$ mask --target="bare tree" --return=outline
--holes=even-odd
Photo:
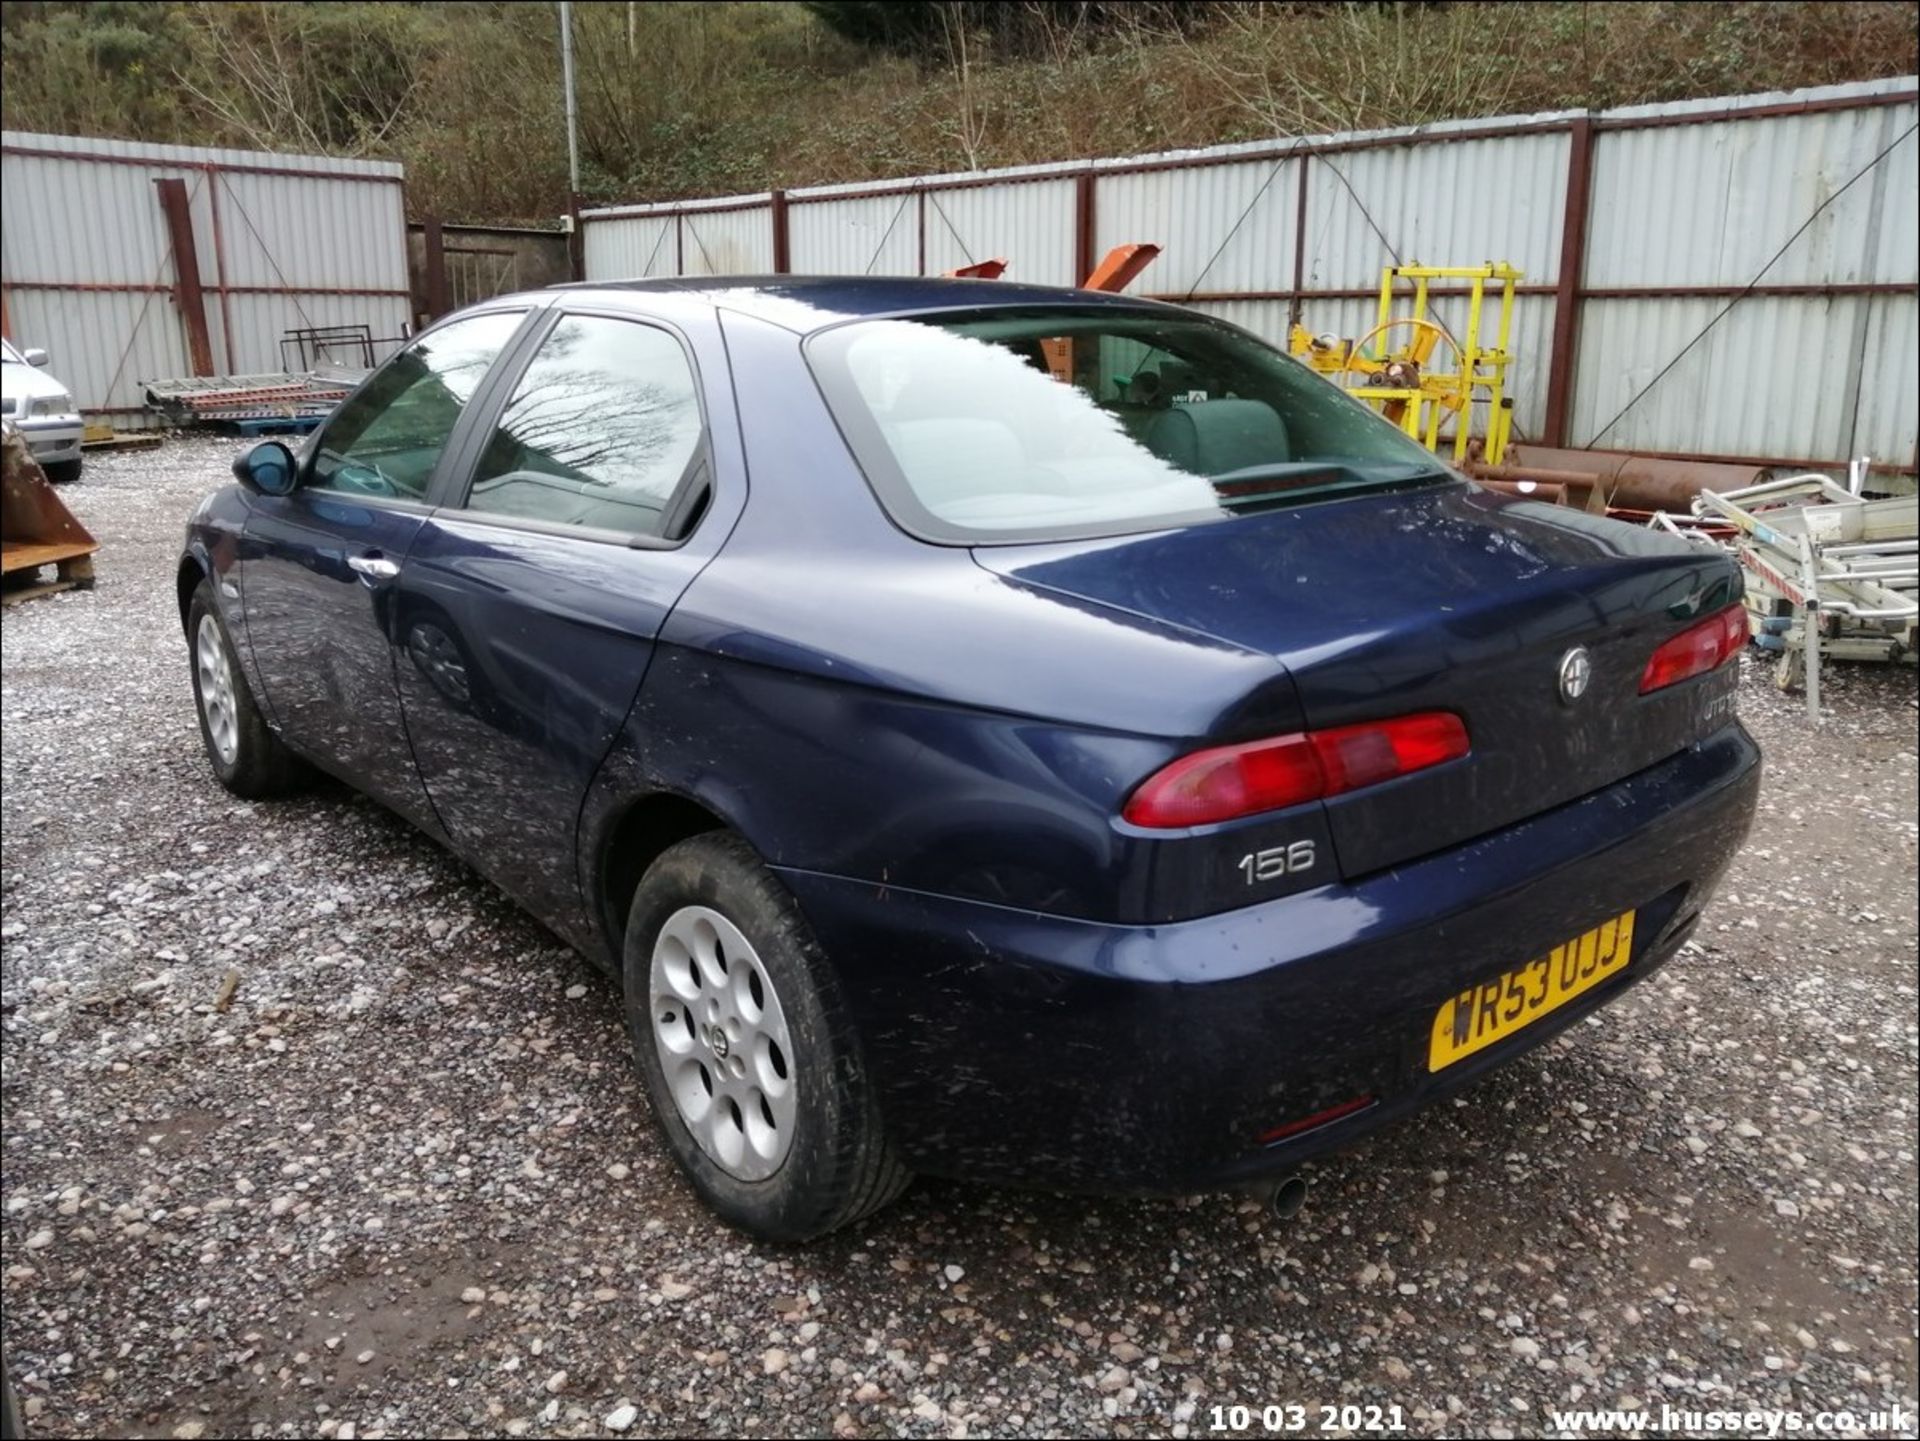
[[[981,157],[986,138],[987,120],[976,73],[976,59],[966,0],[939,0],[936,6],[940,19],[942,43],[955,78],[957,108],[954,118],[942,127],[943,132],[958,145],[965,157],[967,170],[981,169]]]

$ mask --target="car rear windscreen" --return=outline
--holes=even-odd
[[[860,465],[899,524],[928,540],[971,543],[1114,535],[1204,522],[1361,491],[1430,482],[1450,475],[1431,453],[1332,384],[1249,334],[1197,315],[1120,307],[1064,306],[857,322],[823,331],[808,341],[808,357]]]

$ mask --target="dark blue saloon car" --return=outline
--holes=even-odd
[[[778,278],[581,286],[493,300],[436,324],[371,376],[300,450],[261,443],[191,519],[177,585],[208,757],[229,790],[262,797],[320,766],[372,795],[463,856],[620,981],[640,1073],[665,1140],[703,1198],[729,1222],[766,1238],[806,1238],[874,1211],[918,1172],[1075,1189],[1164,1192],[1261,1183],[1449,1092],[1551,1036],[1660,967],[1683,944],[1751,822],[1760,771],[1733,702],[1745,626],[1738,569],[1722,555],[1580,512],[1476,488],[1354,400],[1248,333],[1191,311],[1122,297],[987,282]]]

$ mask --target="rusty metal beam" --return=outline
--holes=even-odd
[[[1574,119],[1570,134],[1554,319],[1548,359],[1543,442],[1557,447],[1566,443],[1581,300],[1580,287],[1586,253],[1594,127],[1589,116]]]
[[[1084,289],[1107,292],[1120,292],[1161,254],[1161,247],[1155,244],[1122,244],[1111,249],[1100,263],[1082,282]]]
[[[188,194],[184,180],[177,178],[162,178],[154,182],[168,230],[175,278],[172,294],[186,331],[192,374],[198,377],[215,374]]]
[[[776,274],[788,274],[791,269],[790,246],[790,229],[785,189],[776,189],[771,192],[770,215],[772,242],[773,269]]]
[[[430,322],[443,316],[451,309],[444,240],[441,222],[436,217],[423,221],[423,271],[427,317]]]

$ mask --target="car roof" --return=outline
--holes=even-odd
[[[850,319],[917,312],[1062,305],[1131,308],[1158,307],[1158,302],[1113,293],[989,280],[939,277],[761,276],[703,276],[575,283],[551,288],[560,292],[593,292],[610,300],[654,294],[671,294],[703,299],[719,307],[746,313],[803,333]]]

